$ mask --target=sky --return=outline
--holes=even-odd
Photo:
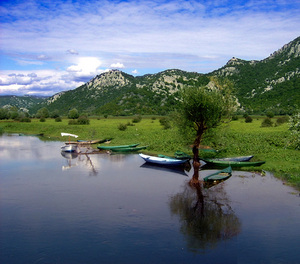
[[[300,0],[153,0],[129,0],[125,1],[117,0],[2,0],[0,4],[0,95],[32,95],[51,96],[59,92],[74,89],[87,82],[96,76],[111,69],[118,69],[134,76],[157,73],[169,69],[176,69],[201,73],[207,73],[222,67],[233,57],[248,60],[261,60],[291,41],[300,36]]]

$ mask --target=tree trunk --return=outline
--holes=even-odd
[[[199,171],[200,165],[199,152],[199,148],[201,140],[203,133],[203,132],[198,130],[197,136],[194,142],[193,149],[193,164],[194,172],[193,177],[191,181],[191,183],[198,183],[199,181]]]

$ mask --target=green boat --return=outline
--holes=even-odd
[[[203,178],[204,182],[214,181],[218,181],[225,180],[232,176],[232,170],[231,166],[228,167],[222,170],[215,173],[209,175]]]
[[[202,158],[200,159],[209,165],[211,165],[221,167],[225,167],[229,166],[234,167],[243,167],[260,166],[262,165],[266,162],[264,161],[252,161],[254,162],[246,161],[232,161],[213,159],[202,159]]]
[[[116,152],[136,152],[140,150],[146,149],[149,146],[142,146],[138,147],[131,147],[115,148],[111,149],[111,151]]]
[[[139,143],[135,144],[127,145],[111,146],[102,146],[98,145],[97,147],[98,149],[107,150],[119,149],[124,148],[133,148],[139,145]]]

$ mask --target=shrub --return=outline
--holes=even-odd
[[[70,110],[68,114],[68,118],[73,119],[77,119],[79,116],[78,110],[75,108],[74,108]]]
[[[19,121],[22,122],[31,122],[31,119],[28,117],[22,117],[22,119],[21,117]]]
[[[55,118],[55,122],[62,122],[62,118],[58,116],[58,117]]]
[[[273,118],[274,117],[274,113],[272,111],[268,111],[266,114],[267,117],[269,118]]]
[[[277,118],[276,123],[277,125],[281,125],[287,122],[289,118],[287,117],[289,116],[285,116]]]
[[[122,123],[118,125],[118,129],[121,131],[125,131],[127,129],[127,125],[126,124],[122,124]]]
[[[266,118],[262,121],[261,127],[272,127],[273,126],[273,122],[272,122],[271,118],[268,117]]]
[[[300,112],[297,113],[290,117],[289,124],[289,129],[291,132],[291,137],[290,144],[296,149],[300,149]]]
[[[142,119],[142,117],[140,116],[135,117],[132,121],[134,123],[139,123]]]
[[[40,118],[40,122],[46,122],[46,118],[42,117]]]
[[[169,119],[165,117],[164,117],[159,120],[160,124],[165,128],[163,129],[170,129],[171,128],[171,124]]]
[[[238,120],[238,116],[237,115],[233,115],[232,118],[233,121],[237,121]]]
[[[253,120],[251,116],[246,116],[245,121],[247,123],[251,123]]]
[[[71,125],[77,125],[78,123],[78,121],[76,119],[72,119],[68,121],[68,124]]]
[[[81,125],[89,125],[90,124],[90,120],[86,117],[88,116],[80,116],[77,121],[78,124]]]

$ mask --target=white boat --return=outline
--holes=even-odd
[[[182,160],[174,158],[159,157],[147,155],[141,153],[138,155],[146,161],[146,162],[163,165],[181,165],[188,161],[188,159],[184,160]]]
[[[69,142],[67,143],[63,146],[61,146],[61,151],[66,152],[74,152],[79,153],[80,151],[80,150],[77,144],[70,144],[70,137],[74,137],[77,138],[78,136],[73,134],[67,133],[61,133],[61,136],[69,136]]]

